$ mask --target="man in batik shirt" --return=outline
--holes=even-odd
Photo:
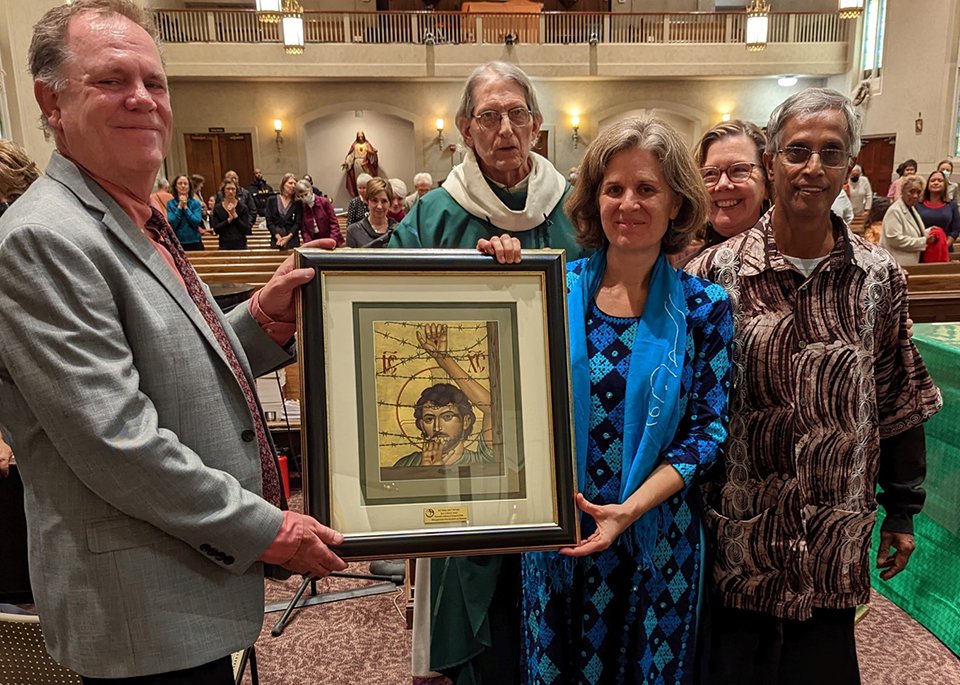
[[[853,633],[855,607],[869,600],[871,533],[880,503],[886,512],[878,561],[887,580],[903,569],[914,547],[912,517],[922,507],[925,458],[923,424],[943,403],[907,333],[907,292],[904,274],[887,252],[851,233],[830,208],[860,147],[859,125],[848,98],[827,89],[808,89],[788,98],[771,115],[764,161],[774,187],[775,205],[752,229],[703,253],[686,268],[724,285],[733,303],[736,328],[730,432],[723,464],[704,487],[707,526],[713,554],[711,610],[703,663],[705,681],[713,685],[859,684],[860,680]]]

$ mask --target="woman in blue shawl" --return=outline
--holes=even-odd
[[[555,553],[527,553],[523,560],[524,670],[528,683],[691,683],[704,560],[697,478],[715,459],[726,432],[733,322],[728,298],[721,287],[671,268],[666,256],[683,250],[695,230],[707,221],[708,201],[700,174],[677,132],[660,120],[630,118],[602,132],[586,151],[574,191],[565,205],[583,247],[596,250],[593,257],[568,264],[568,296],[577,468],[583,539],[578,546]]]

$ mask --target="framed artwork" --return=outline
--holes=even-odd
[[[492,553],[513,550],[556,549],[578,541],[566,315],[565,264],[560,250],[525,251],[522,264],[503,265],[470,250],[302,250],[297,251],[298,266],[316,269],[317,277],[301,289],[298,317],[301,370],[305,508],[313,517],[345,534],[338,554],[351,559]]]

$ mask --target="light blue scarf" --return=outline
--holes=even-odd
[[[661,460],[661,456],[673,442],[680,416],[681,375],[685,357],[687,307],[678,273],[661,253],[654,266],[650,278],[650,289],[631,356],[626,387],[620,503],[626,501],[646,479]],[[578,484],[581,488],[585,482],[588,435],[591,410],[590,365],[587,354],[586,319],[606,268],[606,250],[601,250],[589,258],[578,280],[572,284],[568,295],[572,380]],[[625,534],[625,542],[648,564],[656,540],[657,522],[655,509],[641,517]]]

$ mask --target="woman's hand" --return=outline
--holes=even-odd
[[[569,556],[579,557],[600,552],[608,548],[633,521],[622,504],[596,505],[586,500],[582,493],[577,493],[576,498],[576,503],[579,509],[594,518],[597,526],[595,531],[589,538],[580,541],[576,547],[570,547],[559,549],[560,553]]]
[[[516,263],[520,263],[521,259],[521,248],[520,241],[516,238],[508,234],[504,234],[501,236],[495,236],[488,240],[484,239],[479,239],[475,248],[483,254],[495,257],[497,262],[503,264]]]

